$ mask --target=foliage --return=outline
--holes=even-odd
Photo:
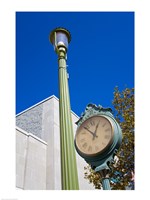
[[[117,190],[134,189],[134,88],[131,89],[127,88],[124,90],[120,92],[117,86],[114,91],[114,98],[112,103],[114,107],[114,113],[113,113],[116,119],[122,128],[123,138],[121,146],[117,154],[114,159],[114,163],[111,164],[111,169],[112,169],[109,175],[110,177],[110,182],[112,190]],[[99,173],[94,172],[89,165],[85,168],[85,178],[89,180],[90,183],[93,183],[96,189],[101,189],[102,187],[102,181]]]

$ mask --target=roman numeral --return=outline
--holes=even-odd
[[[107,124],[105,123],[101,126],[103,127]]]
[[[92,146],[89,146],[88,151],[91,152],[92,150]]]
[[[105,139],[109,139],[110,137],[110,135],[105,135],[104,137]]]
[[[95,122],[94,121],[90,121],[90,125],[93,126],[95,125]]]
[[[84,148],[88,147],[87,146],[87,143],[85,143],[81,146]]]
[[[110,131],[110,128],[108,128],[104,131],[106,132]]]
[[[84,138],[79,141],[82,143],[85,141],[85,138]]]
[[[105,146],[107,144],[103,142],[102,141],[102,145]]]
[[[99,149],[99,147],[97,146],[95,146],[95,150],[98,151]]]

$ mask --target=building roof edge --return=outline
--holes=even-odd
[[[35,107],[45,102],[46,101],[50,100],[48,99],[54,98],[59,101],[59,99],[54,95],[50,95],[52,96],[48,97],[41,101],[35,104],[24,110],[17,114],[16,113],[16,117],[22,114]]]
[[[37,103],[22,111],[20,113],[16,114],[16,118],[17,117],[22,114],[26,112],[39,105],[49,100],[50,99],[54,98],[58,101],[60,100],[54,95],[50,95],[52,96],[48,97],[41,101]],[[76,113],[71,110],[71,112],[74,116],[75,115],[78,119],[79,117]]]

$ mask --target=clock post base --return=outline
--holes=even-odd
[[[107,169],[102,169],[102,170],[98,172],[100,173],[102,180],[102,184],[103,190],[111,190],[109,178],[109,170]]]
[[[103,190],[111,190],[109,179],[110,178],[105,178],[102,180],[102,184]]]
[[[103,165],[99,166],[96,168],[95,169],[96,172],[99,172],[102,180],[102,184],[103,190],[111,190],[110,184],[109,175],[110,170],[106,164],[104,163]]]

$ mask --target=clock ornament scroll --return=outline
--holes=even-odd
[[[110,163],[113,162],[114,157],[119,148],[121,144],[122,138],[122,133],[121,129],[119,125],[113,116],[111,108],[103,108],[101,105],[97,106],[94,104],[88,104],[86,108],[84,113],[82,113],[80,118],[76,123],[78,127],[76,132],[75,139],[75,146],[76,150],[81,157],[84,158],[87,163],[90,164],[93,169],[100,172],[102,177],[104,177],[103,180],[103,188],[106,189],[110,189],[108,182],[109,180],[108,176],[110,169]]]

